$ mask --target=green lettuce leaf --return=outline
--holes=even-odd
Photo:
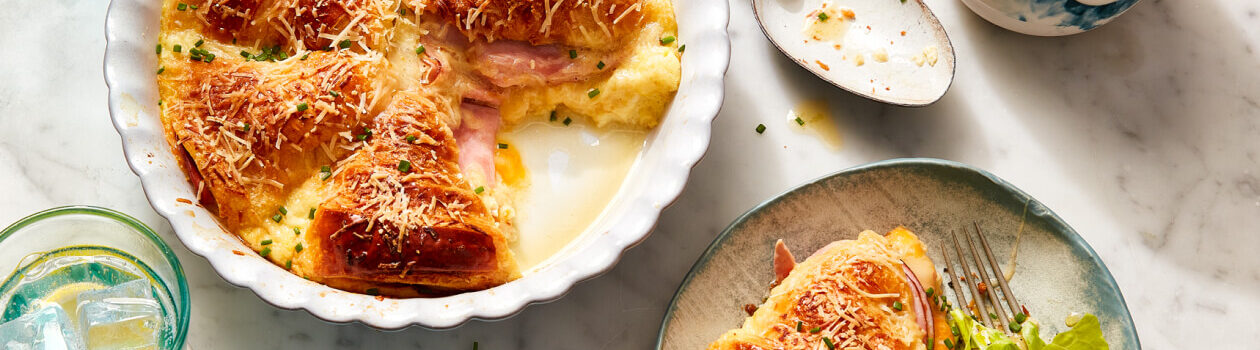
[[[1053,338],[1053,341],[1044,348],[1046,350],[1108,350],[1109,346],[1103,336],[1099,320],[1093,315],[1085,314],[1070,330],[1060,333]]]
[[[955,349],[962,350],[1109,350],[1109,347],[1102,335],[1100,323],[1094,315],[1086,315],[1074,326],[1069,330],[1056,335],[1051,343],[1047,344],[1040,337],[1038,324],[1034,321],[1029,319],[1022,323],[1020,337],[1012,338],[1006,335],[1003,331],[989,328],[971,318],[958,309],[948,312],[950,327],[958,330],[958,337],[953,339],[964,345]],[[1020,342],[1026,346],[1020,347]]]

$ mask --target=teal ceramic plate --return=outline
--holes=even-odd
[[[882,233],[901,225],[918,234],[929,247],[929,254],[939,265],[943,258],[938,247],[950,230],[959,230],[975,221],[983,228],[996,256],[1009,257],[1021,227],[1016,272],[1010,287],[1034,317],[1040,320],[1044,337],[1066,330],[1063,321],[1072,311],[1097,314],[1112,349],[1141,349],[1132,320],[1120,291],[1107,268],[1088,244],[1070,227],[1038,201],[996,176],[960,163],[934,159],[896,159],[855,167],[818,179],[771,199],[739,217],[715,239],[684,279],[667,312],[660,331],[657,348],[665,350],[703,349],[727,330],[740,326],[747,315],[741,306],[760,303],[773,277],[771,262],[773,243],[781,237],[798,256],[804,256],[834,240],[851,239],[866,228]]]

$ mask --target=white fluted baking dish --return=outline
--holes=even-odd
[[[470,319],[497,319],[511,316],[529,304],[557,299],[576,283],[611,269],[624,250],[646,238],[664,208],[678,197],[690,173],[709,145],[712,122],[723,100],[723,78],[730,58],[730,44],[726,29],[729,13],[726,0],[680,0],[675,3],[680,42],[687,44],[680,88],[664,120],[650,135],[609,208],[588,229],[546,263],[529,271],[516,281],[487,290],[439,298],[383,299],[342,291],[302,279],[254,254],[233,254],[252,251],[218,225],[212,215],[200,206],[179,202],[176,198],[195,198],[194,190],[187,182],[165,140],[158,115],[156,78],[157,58],[153,51],[158,37],[161,0],[114,0],[109,7],[106,23],[107,46],[104,64],[105,79],[109,89],[109,107],[114,125],[121,136],[129,166],[137,174],[154,209],[169,220],[180,240],[193,252],[206,258],[216,271],[230,283],[249,288],[267,302],[286,309],[304,309],[322,319],[335,322],[359,321],[374,327],[392,329],[415,325],[433,328],[455,327]]]

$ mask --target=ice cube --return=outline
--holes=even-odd
[[[160,333],[162,326],[161,304],[154,298],[148,279],[139,279],[104,289],[81,293],[78,300],[79,329],[84,333],[86,345],[92,349],[136,349],[159,348]]]
[[[108,288],[86,291],[79,293],[77,297],[79,305],[89,301],[100,301],[106,298],[138,298],[153,299],[151,283],[146,279],[141,278],[118,284]]]
[[[66,313],[61,307],[54,304],[42,308],[13,320],[0,325],[0,344],[3,344],[4,349],[13,350],[79,350],[84,348],[79,336],[75,331]]]

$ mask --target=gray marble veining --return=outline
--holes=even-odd
[[[301,311],[276,310],[245,290],[225,284],[203,260],[174,243],[191,282],[194,310],[189,344],[196,349],[266,349],[368,348],[471,349],[475,340],[484,349],[650,349],[667,304],[682,277],[714,235],[739,214],[764,199],[804,181],[857,164],[894,157],[929,156],[966,162],[994,172],[1040,199],[1079,231],[1103,257],[1126,295],[1144,345],[1151,349],[1202,348],[1209,343],[1224,348],[1251,348],[1260,343],[1260,235],[1260,48],[1260,0],[1143,1],[1118,20],[1090,33],[1060,38],[1038,38],[1015,34],[990,25],[953,0],[927,0],[953,38],[959,63],[955,85],[938,104],[918,110],[881,105],[838,91],[782,57],[756,27],[747,1],[732,0],[733,61],[727,81],[727,103],[715,124],[712,150],[697,167],[682,198],[665,212],[655,234],[625,255],[614,271],[578,285],[559,301],[530,307],[511,319],[494,322],[475,321],[448,332],[417,328],[382,333],[363,326],[326,324]],[[105,0],[0,1],[0,118],[0,224],[57,204],[91,204],[115,208],[138,217],[174,244],[170,226],[149,208],[137,179],[124,164],[117,136],[109,124],[101,65]],[[805,99],[825,99],[841,129],[843,147],[832,151],[816,138],[788,131],[786,112]],[[763,136],[752,131],[759,122],[769,127]]]

